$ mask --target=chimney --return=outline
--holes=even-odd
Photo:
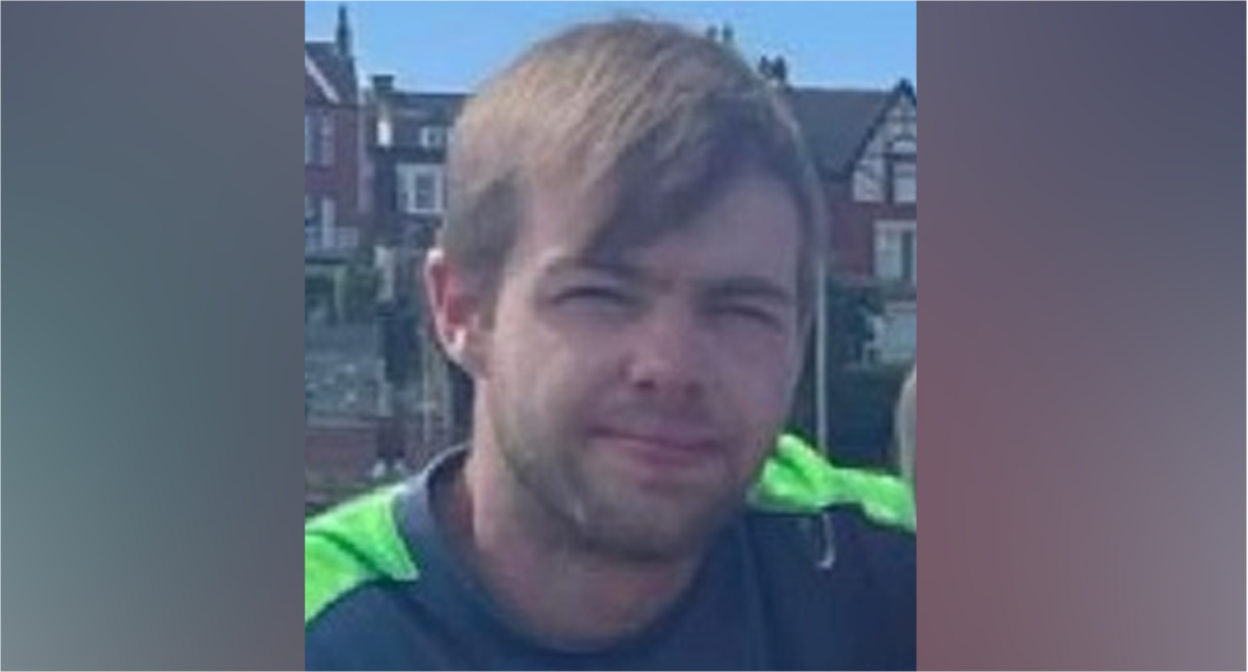
[[[782,56],[778,56],[773,58],[765,57],[760,58],[758,65],[758,72],[765,80],[776,86],[784,88],[788,86],[788,65],[786,59]]]
[[[783,87],[788,86],[788,65],[784,56],[778,56],[773,62],[772,70],[775,79],[778,84]]]
[[[372,82],[374,91],[379,97],[391,95],[394,90],[395,76],[388,74],[372,75]]]
[[[735,34],[733,26],[726,22],[721,25],[712,26],[706,30],[706,36],[713,41],[730,48],[735,48]]]
[[[337,23],[335,35],[335,42],[337,50],[340,56],[345,59],[350,59],[352,56],[352,36],[346,6],[341,4],[338,8],[337,19]]]

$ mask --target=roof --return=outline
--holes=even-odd
[[[791,105],[812,149],[819,167],[836,175],[847,175],[886,113],[900,96],[915,97],[912,87],[904,80],[891,90],[875,90],[796,88],[790,90]]]
[[[449,126],[453,123],[467,100],[468,94],[450,93],[417,93],[396,91],[388,96],[403,118],[419,119],[426,124],[435,123]]]
[[[305,80],[310,79],[313,85],[320,91],[322,102],[337,103],[351,103],[358,99],[358,86],[354,60],[341,54],[333,42],[305,42]]]

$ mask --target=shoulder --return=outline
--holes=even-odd
[[[782,435],[748,496],[752,510],[747,516],[747,527],[762,586],[786,650],[795,652],[785,667],[912,669],[916,663],[916,632],[917,558],[915,505],[912,487],[895,475],[835,465],[825,454],[794,434]]]
[[[818,513],[798,514],[753,511],[746,515],[746,527],[756,553],[771,568],[784,571],[795,577],[851,577],[856,581],[881,579],[891,584],[913,580],[917,566],[917,540],[915,532],[907,528],[882,523],[869,517],[856,507],[830,507]]]
[[[826,583],[849,582],[851,588],[838,589],[838,595],[859,594],[863,588],[879,588],[885,598],[900,589],[913,589],[917,560],[916,518],[913,491],[907,482],[891,474],[837,466],[801,440],[787,435],[781,440],[749,495],[751,508],[746,517],[762,557],[788,577]]]
[[[883,524],[867,516],[857,507],[835,506],[816,514],[804,515],[754,512],[747,515],[747,527],[765,600],[786,655],[794,657],[787,666],[828,668],[842,665],[860,669],[913,669],[916,663],[917,550],[915,533],[907,529]]]
[[[309,521],[305,526],[305,629],[334,604],[359,589],[381,583],[415,581],[419,571],[400,532],[396,516],[396,503],[401,486],[389,486],[337,507]]]

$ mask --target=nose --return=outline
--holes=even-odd
[[[654,310],[638,326],[636,337],[631,348],[627,374],[630,384],[647,394],[672,403],[685,403],[702,394],[710,375],[708,351],[709,343],[705,342],[696,319],[689,310],[673,309]]]

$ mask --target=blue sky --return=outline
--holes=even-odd
[[[671,20],[700,28],[725,21],[733,25],[738,46],[754,62],[760,55],[782,53],[789,59],[791,80],[795,85],[847,88],[887,88],[903,77],[917,84],[917,9],[912,2],[395,2],[348,2],[359,66],[364,76],[385,72],[397,74],[399,87],[427,91],[469,91],[535,40],[578,20],[602,18],[621,13],[645,15]],[[305,7],[305,40],[332,40],[337,2],[306,2]]]

